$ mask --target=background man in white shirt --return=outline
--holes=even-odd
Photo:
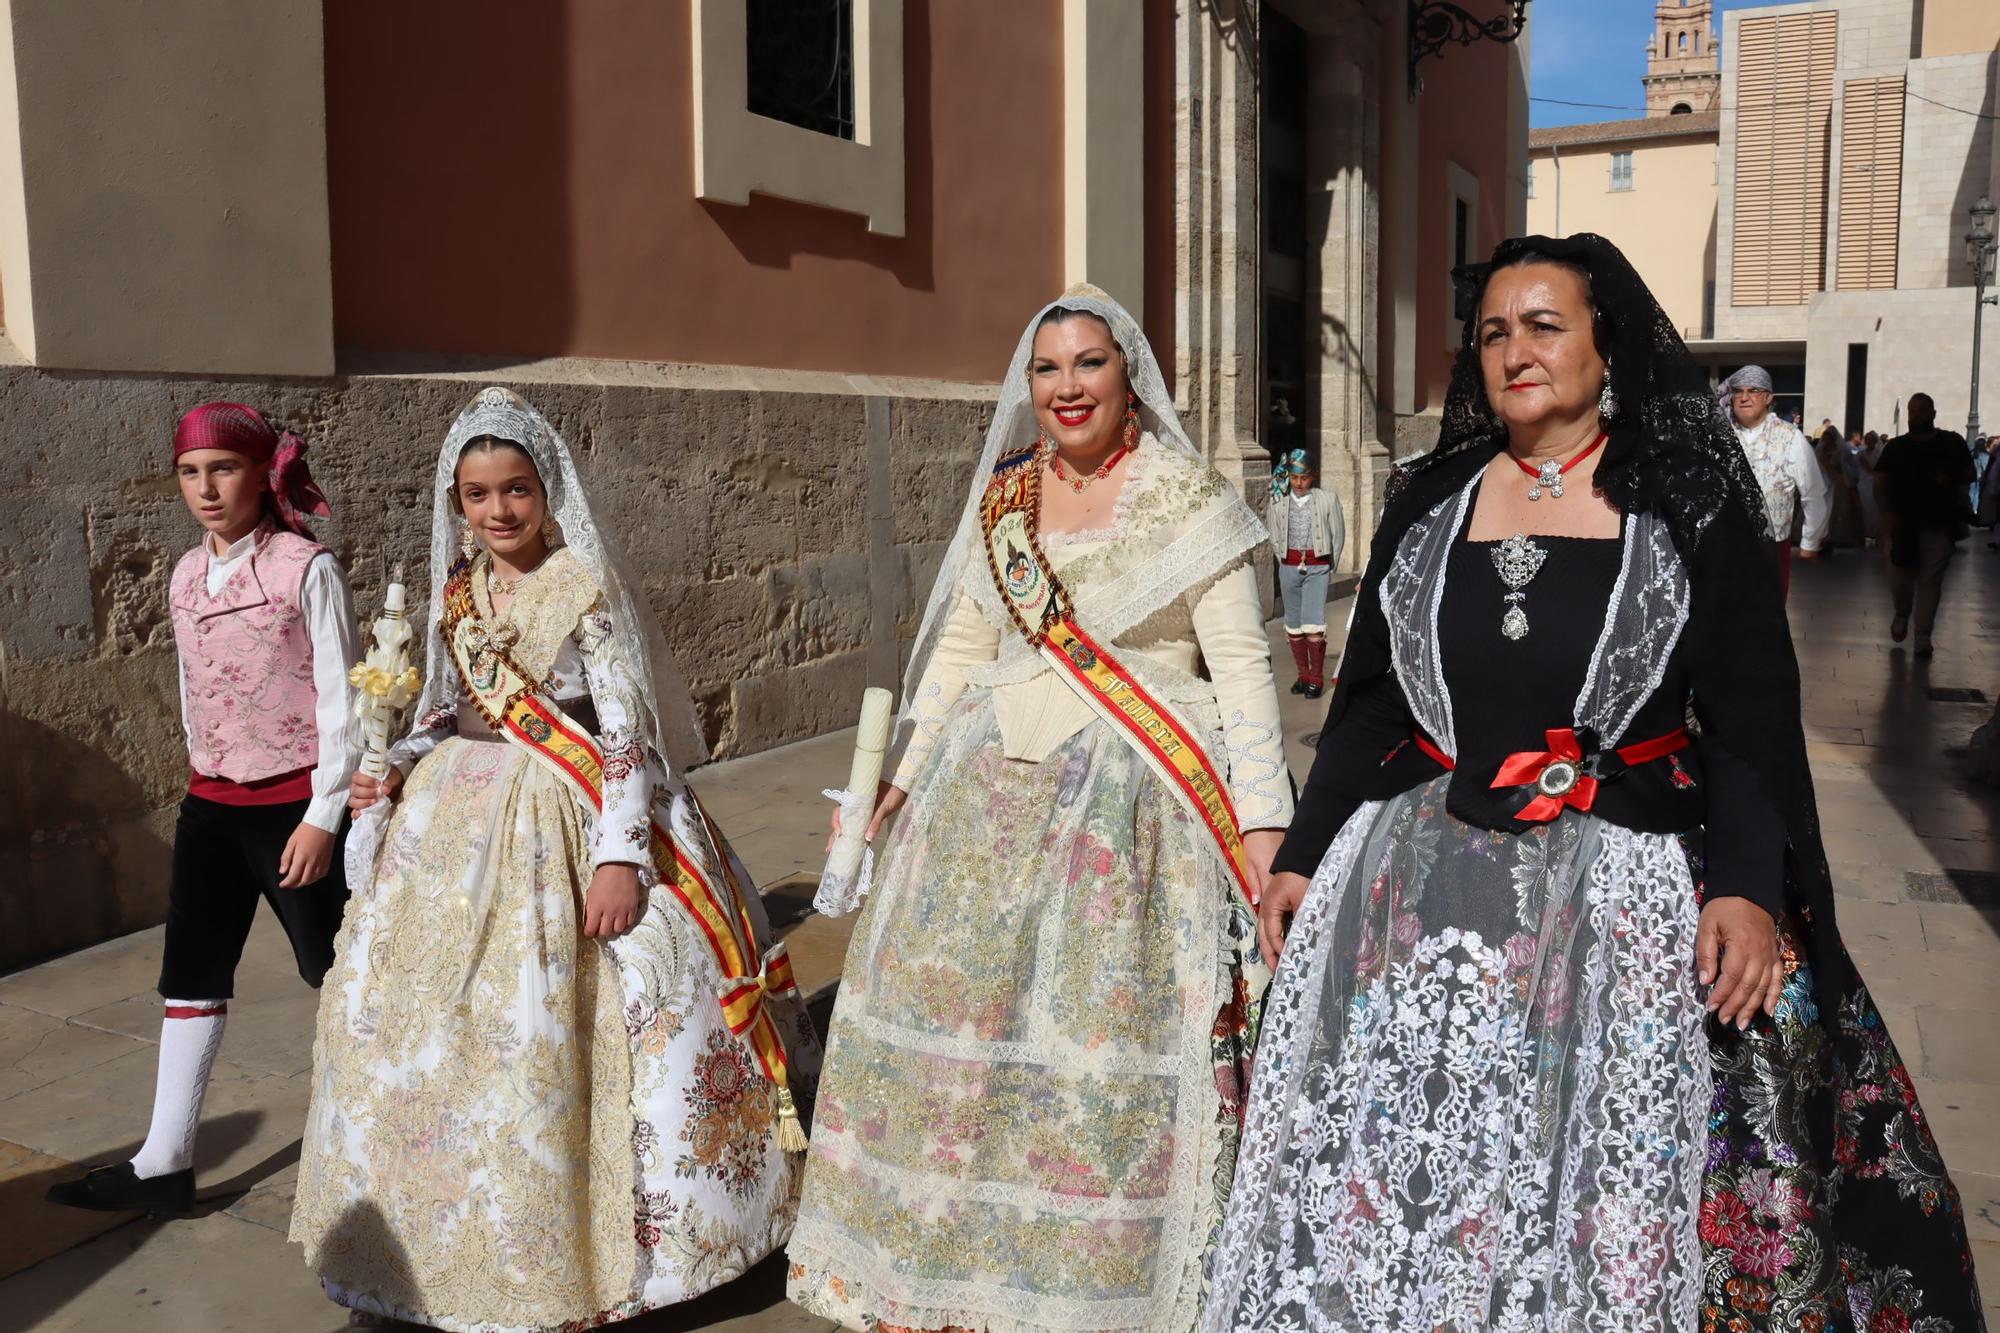
[[[1771,538],[1775,545],[1783,584],[1788,592],[1791,561],[1790,539],[1795,509],[1803,508],[1803,524],[1799,547],[1800,559],[1815,559],[1827,534],[1830,517],[1830,489],[1806,438],[1797,427],[1772,411],[1772,379],[1763,367],[1752,365],[1743,367],[1724,382],[1736,432],[1764,496]]]

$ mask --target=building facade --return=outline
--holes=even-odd
[[[1027,318],[1072,281],[1098,282],[1140,315],[1193,437],[1259,503],[1274,447],[1308,447],[1354,516],[1346,565],[1360,561],[1390,461],[1433,441],[1454,342],[1450,269],[1521,227],[1526,183],[1526,43],[1454,47],[1412,73],[1400,0],[835,0],[777,8],[736,0],[450,3],[190,0],[168,8],[94,0],[0,0],[0,416],[10,428],[0,536],[0,716],[9,797],[0,811],[0,967],[158,921],[174,807],[186,778],[165,580],[195,536],[165,465],[173,420],[207,398],[247,400],[301,430],[336,512],[318,531],[347,564],[365,617],[396,562],[421,570],[435,452],[456,409],[485,381],[518,387],[565,432],[644,579],[698,698],[713,755],[742,754],[849,724],[863,685],[894,684],[930,578],[966,493],[998,379]]]
[[[1712,334],[1718,192],[1718,112],[1708,111],[1538,129],[1530,132],[1531,194],[1527,222],[1532,233],[1558,236],[1590,231],[1613,240],[1632,261],[1684,338],[1699,339]]]
[[[1715,338],[1697,349],[1718,367],[1758,360],[1803,387],[1799,406],[1811,422],[1827,416],[1846,429],[1900,429],[1906,397],[1919,390],[1933,395],[1943,424],[1962,429],[1969,405],[1973,320],[1984,320],[1984,376],[2000,371],[2000,316],[1973,308],[1972,273],[1963,242],[1973,202],[2000,189],[2000,7],[1985,0],[1807,0],[1796,4],[1730,11],[1725,22]]]

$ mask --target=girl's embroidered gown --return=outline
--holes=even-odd
[[[603,816],[523,746],[497,733],[468,698],[429,711],[391,757],[414,767],[381,835],[379,855],[352,897],[319,1009],[311,1104],[291,1229],[334,1299],[353,1308],[447,1329],[553,1329],[683,1301],[733,1278],[784,1243],[793,1223],[799,1160],[779,1148],[773,1090],[748,1047],[728,1030],[716,996],[722,979],[686,917],[647,872],[648,904],[637,928],[608,942],[582,935],[582,900],[597,863],[646,861],[649,818],[665,818],[719,877],[727,846],[710,840],[691,801],[643,738],[643,676],[602,590],[569,548],[558,548],[526,582],[505,614],[492,614],[483,552],[468,573],[479,633],[541,683],[536,694],[594,737],[603,755]],[[795,1079],[810,1075],[817,1049],[801,1011],[773,996],[797,1052]],[[760,942],[769,928],[752,892],[751,915]]]

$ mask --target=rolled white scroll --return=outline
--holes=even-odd
[[[866,845],[867,826],[872,812],[892,725],[893,697],[888,689],[870,687],[864,692],[850,776],[846,791],[852,802],[865,811],[860,818],[854,818],[849,804],[844,802],[841,830],[830,853],[823,878],[845,884],[858,872]]]

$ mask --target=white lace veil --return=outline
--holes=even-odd
[[[1092,314],[1106,323],[1125,358],[1128,381],[1136,396],[1141,429],[1150,432],[1158,443],[1201,463],[1206,461],[1181,426],[1157,359],[1136,320],[1111,296],[1091,284],[1077,284],[1037,312],[1028,323],[1012,356],[958,527],[937,575],[915,640],[904,679],[903,710],[905,718],[946,623],[953,597],[963,578],[969,560],[982,557],[979,506],[996,463],[1006,452],[1033,443],[1040,433],[1033,406],[1029,368],[1035,336],[1043,319],[1053,310]]]
[[[632,664],[644,704],[644,739],[677,775],[707,756],[688,689],[639,582],[591,507],[567,445],[548,420],[522,398],[503,387],[485,387],[459,415],[445,439],[436,467],[430,561],[430,608],[424,696],[415,716],[420,719],[436,710],[456,708],[460,682],[440,631],[443,590],[450,570],[461,554],[461,521],[454,512],[450,498],[460,454],[469,442],[485,435],[514,442],[526,449],[540,476],[563,541],[600,588],[611,615],[620,657]]]

